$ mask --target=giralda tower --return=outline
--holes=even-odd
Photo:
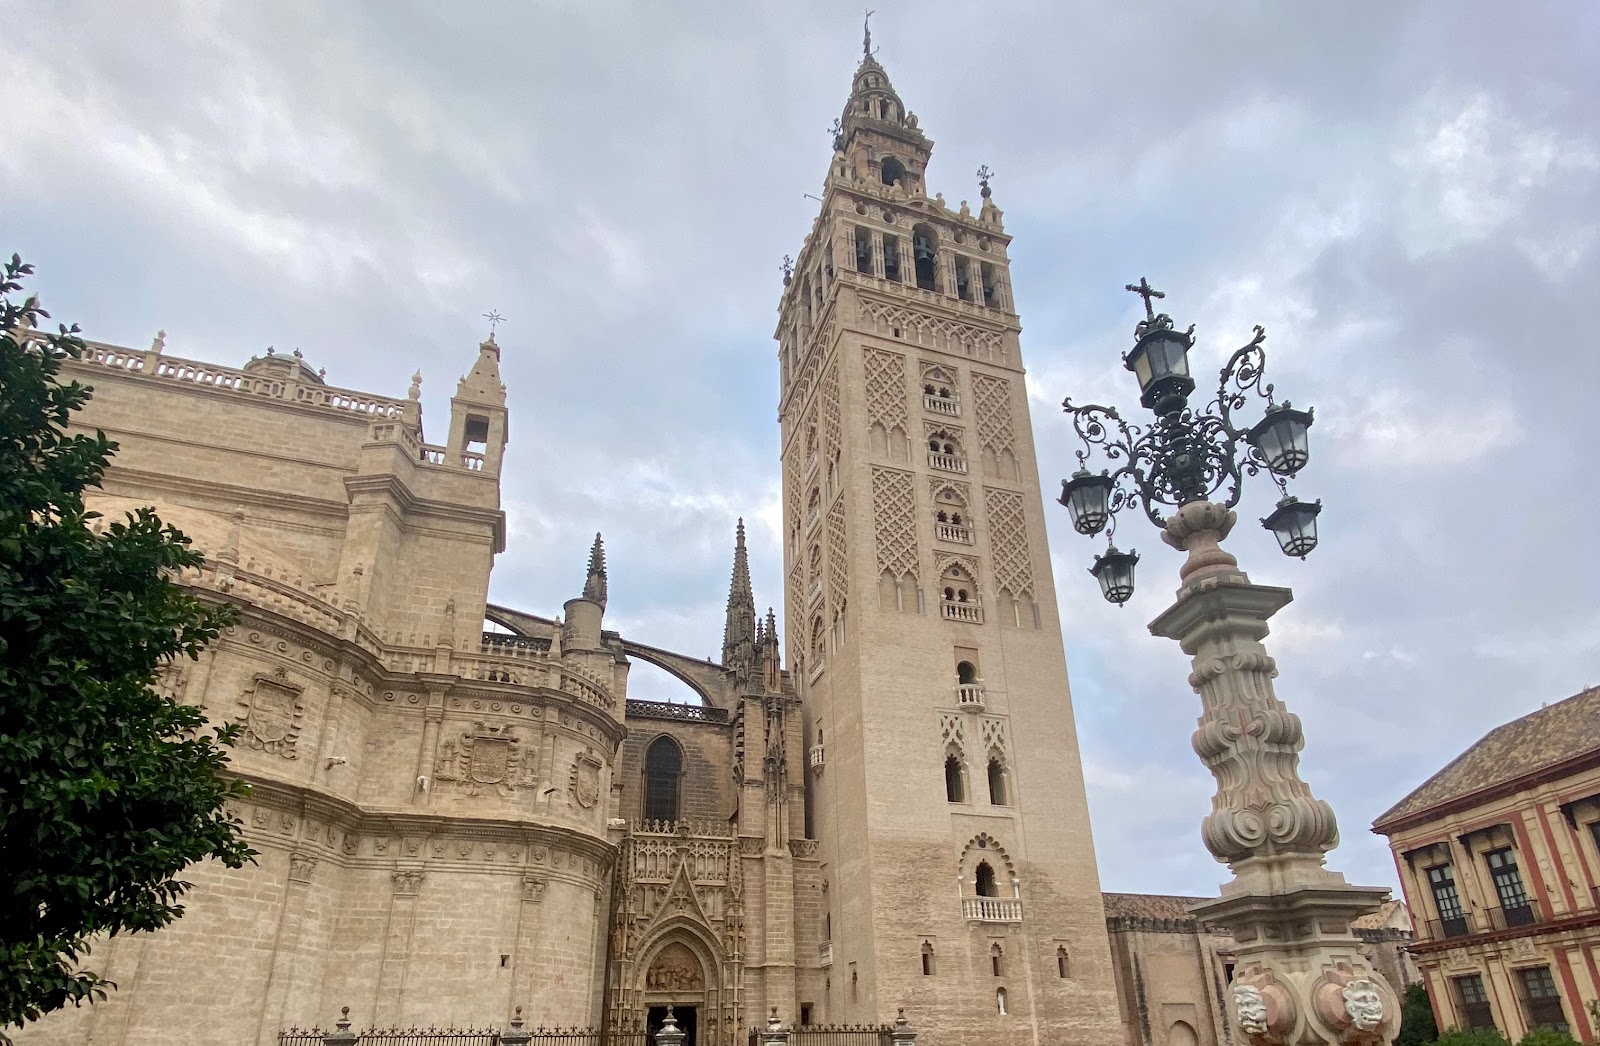
[[[868,41],[838,127],[819,214],[783,290],[779,326],[788,656],[803,696],[809,754],[808,817],[822,863],[825,988],[814,1019],[853,1022],[892,1019],[900,1006],[936,1041],[1103,1045],[1121,1035],[1050,565],[1002,217],[984,182],[979,210],[929,197],[925,181],[932,145],[893,88]]]

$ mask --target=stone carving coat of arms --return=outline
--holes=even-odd
[[[570,789],[574,799],[581,808],[588,809],[594,807],[600,796],[602,762],[590,749],[586,749],[577,756],[572,769]]]
[[[518,786],[529,783],[524,778],[532,773],[531,757],[525,761],[520,741],[511,725],[488,725],[479,720],[468,730],[462,732],[460,741],[445,741],[436,766],[436,779],[443,781],[457,782],[468,796],[477,796],[488,788],[503,797],[511,796]]]
[[[289,681],[285,668],[279,667],[272,673],[257,673],[240,701],[242,710],[238,718],[244,725],[244,740],[252,748],[292,759],[297,757],[296,748],[304,710],[302,698],[304,687]]]

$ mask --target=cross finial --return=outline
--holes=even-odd
[[[783,281],[785,285],[791,283],[793,272],[793,261],[792,257],[786,254],[783,258],[780,267],[783,274]]]
[[[872,10],[866,10],[864,20],[864,41],[863,50],[864,56],[870,57],[872,53],[870,30],[870,17],[876,12]]]
[[[497,310],[492,309],[488,312],[481,315],[490,322],[491,328],[490,340],[493,341],[498,323],[505,321],[505,317],[499,314]]]
[[[1154,320],[1155,314],[1152,305],[1152,299],[1160,299],[1165,297],[1165,293],[1154,289],[1150,286],[1146,278],[1142,277],[1138,285],[1132,284],[1125,285],[1126,290],[1140,295],[1143,300],[1147,314],[1147,319]]]

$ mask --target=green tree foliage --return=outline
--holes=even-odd
[[[1400,1028],[1394,1046],[1423,1046],[1436,1040],[1438,1033],[1427,989],[1421,982],[1406,987],[1402,1000]]]
[[[1437,1046],[1510,1046],[1509,1042],[1497,1029],[1491,1028],[1482,1029],[1452,1030],[1440,1034],[1436,1041]]]
[[[1516,1046],[1579,1046],[1577,1040],[1569,1034],[1549,1028],[1538,1028],[1528,1032],[1519,1042]]]
[[[103,997],[112,984],[85,966],[94,937],[157,929],[180,917],[189,883],[176,878],[189,864],[210,857],[237,868],[253,856],[223,805],[246,788],[223,773],[236,725],[209,732],[202,712],[155,692],[157,672],[178,657],[194,658],[235,616],[233,608],[198,600],[175,580],[202,565],[189,540],[147,508],[105,525],[83,505],[84,491],[98,486],[116,446],[101,433],[67,432],[68,419],[90,399],[87,386],[59,380],[63,360],[84,351],[75,326],[47,335],[32,331],[44,314],[34,297],[15,302],[30,268],[14,255],[0,276],[0,856],[0,1030],[64,1006]]]

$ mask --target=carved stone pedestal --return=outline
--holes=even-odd
[[[1203,702],[1192,746],[1218,782],[1212,810],[1201,826],[1205,846],[1236,875],[1216,899],[1191,909],[1199,920],[1230,927],[1236,940],[1238,961],[1232,990],[1235,1027],[1255,1046],[1308,1046],[1332,1042],[1348,1046],[1387,1046],[1398,1032],[1400,1003],[1391,987],[1365,963],[1350,920],[1377,907],[1388,896],[1384,888],[1351,886],[1340,874],[1324,869],[1324,854],[1338,844],[1335,813],[1298,777],[1298,754],[1304,742],[1300,720],[1274,695],[1275,664],[1262,644],[1269,618],[1293,598],[1288,589],[1254,585],[1220,544],[1234,525],[1236,514],[1222,506],[1201,502],[1184,506],[1168,522],[1163,540],[1188,554],[1176,603],[1150,624],[1151,633],[1176,640],[1194,660],[1189,682]]]

